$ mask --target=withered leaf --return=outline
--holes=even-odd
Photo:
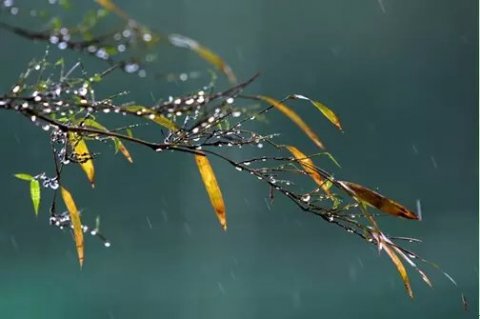
[[[223,229],[223,230],[227,230],[226,212],[223,197],[219,186],[213,170],[208,159],[205,155],[196,154],[195,159],[201,176],[205,187],[209,196],[210,201],[216,213],[217,218]]]
[[[76,155],[79,161],[80,166],[85,173],[93,188],[94,187],[95,179],[95,171],[93,161],[92,159],[86,143],[83,138],[76,133],[68,132],[68,138],[69,142],[73,151]]]
[[[257,98],[273,106],[293,121],[316,145],[322,149],[325,147],[316,134],[302,119],[299,115],[286,105],[278,100],[267,96],[257,96]]]
[[[73,198],[71,194],[68,190],[61,186],[61,194],[66,207],[69,213],[70,218],[73,228],[74,236],[78,258],[80,267],[82,267],[84,259],[84,243],[82,227],[80,216]]]
[[[383,212],[390,214],[394,216],[410,219],[418,220],[418,216],[416,214],[400,204],[372,190],[360,185],[351,182],[343,181],[337,181],[337,183],[353,196],[359,200],[368,204],[378,209]]]

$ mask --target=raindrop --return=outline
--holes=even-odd
[[[124,66],[124,70],[128,73],[134,73],[134,72],[138,71],[139,67],[139,65],[135,63],[128,63]]]
[[[58,45],[58,48],[61,50],[63,50],[67,48],[67,43],[62,41],[62,43],[61,41]]]
[[[146,34],[143,34],[143,40],[146,42],[150,42],[152,39],[152,35],[148,33],[144,33]]]
[[[308,194],[306,194],[302,196],[301,199],[303,202],[309,202],[311,198],[312,197]]]
[[[232,111],[232,116],[235,117],[240,117],[241,116],[241,112],[239,111],[234,111],[233,113]]]

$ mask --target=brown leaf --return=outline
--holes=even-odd
[[[82,267],[84,259],[84,243],[82,227],[80,216],[75,203],[69,191],[63,187],[61,187],[61,195],[69,213],[71,222],[73,226],[74,237],[76,246],[77,253],[79,261],[80,267]]]
[[[386,213],[396,216],[405,218],[410,219],[419,220],[416,214],[398,203],[372,190],[360,185],[353,183],[345,181],[337,181],[337,183],[353,196],[362,201]]]
[[[297,148],[293,146],[285,146],[295,158],[302,167],[307,174],[313,179],[318,186],[322,188],[325,193],[329,195],[331,194],[330,189],[331,183],[328,182],[328,180],[324,180],[316,170],[313,161]]]
[[[304,132],[316,145],[322,149],[325,147],[316,134],[301,118],[298,114],[289,108],[288,106],[273,98],[265,96],[256,96],[261,100],[273,106],[293,121],[297,126],[301,128]]]
[[[214,173],[209,161],[207,157],[203,155],[196,154],[195,157],[197,165],[205,187],[209,196],[211,204],[215,211],[218,219],[224,231],[227,229],[226,212],[224,203],[221,191]]]
[[[83,138],[76,133],[68,132],[68,139],[73,151],[76,155],[80,162],[79,163],[82,169],[85,173],[93,188],[94,187],[95,179],[95,171],[93,161],[92,159],[86,143]]]

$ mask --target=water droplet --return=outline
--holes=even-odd
[[[111,243],[107,241],[107,242],[104,243],[104,246],[108,248],[109,247],[111,247]]]
[[[241,166],[237,166],[234,168],[238,171],[243,171],[243,168],[239,167]]]
[[[58,45],[58,48],[61,50],[63,50],[67,48],[67,42],[62,41],[62,43],[61,41]]]
[[[233,104],[234,102],[234,98],[231,97],[227,99],[226,102],[228,104]]]
[[[311,198],[312,197],[308,194],[306,194],[302,196],[301,199],[301,200],[305,202],[309,202]]]
[[[133,73],[138,71],[139,69],[139,65],[135,63],[129,63],[124,66],[124,70],[128,73]]]
[[[152,39],[152,35],[148,33],[144,33],[146,34],[143,34],[143,40],[146,42],[150,42]]]
[[[232,111],[232,116],[235,117],[240,117],[241,116],[241,112],[239,111],[234,111],[233,113]]]

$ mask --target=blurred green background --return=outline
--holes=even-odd
[[[313,126],[342,165],[336,176],[376,188],[412,208],[421,199],[424,220],[419,223],[385,217],[381,221],[391,234],[417,237],[425,241],[415,249],[450,273],[459,282],[456,288],[436,270],[426,266],[433,280],[434,289],[427,288],[415,273],[411,272],[416,299],[410,301],[397,274],[387,257],[353,236],[304,213],[279,197],[269,210],[264,202],[269,191],[259,182],[219,163],[214,163],[228,209],[229,231],[223,234],[216,221],[192,158],[183,154],[156,154],[132,145],[135,164],[130,166],[123,158],[110,156],[108,148],[97,162],[97,188],[91,191],[79,169],[71,169],[68,183],[88,224],[101,215],[103,231],[113,243],[108,249],[91,236],[86,241],[86,263],[80,272],[70,235],[48,226],[47,197],[38,218],[34,217],[25,184],[14,179],[13,173],[51,171],[48,136],[14,113],[2,112],[1,116],[0,225],[0,318],[437,318],[476,318],[478,314],[478,41],[478,0],[343,0],[301,1],[271,0],[215,1],[209,0],[117,1],[131,16],[156,29],[185,34],[202,42],[227,60],[242,80],[259,71],[263,74],[248,91],[279,97],[294,93],[315,97],[332,107],[342,119],[345,133],[339,135],[312,107],[295,103],[296,110]],[[5,92],[33,57],[42,57],[46,47],[0,31],[0,92]],[[141,80],[118,73],[98,94],[110,94],[126,89],[131,91],[130,99],[151,103],[151,93],[157,97],[179,94],[206,83],[202,82],[171,83],[158,78]],[[158,63],[162,72],[206,71],[209,66],[187,51],[163,47]],[[282,133],[279,140],[295,144],[307,152],[316,152],[314,146],[285,118],[272,112],[270,122],[259,130]],[[96,6],[92,1],[78,2],[70,15],[75,17]],[[98,72],[100,64],[84,56],[87,71]],[[470,310],[464,313],[461,292],[468,298]],[[253,151],[231,154],[235,157],[254,155]],[[45,2],[26,1],[43,6]]]

